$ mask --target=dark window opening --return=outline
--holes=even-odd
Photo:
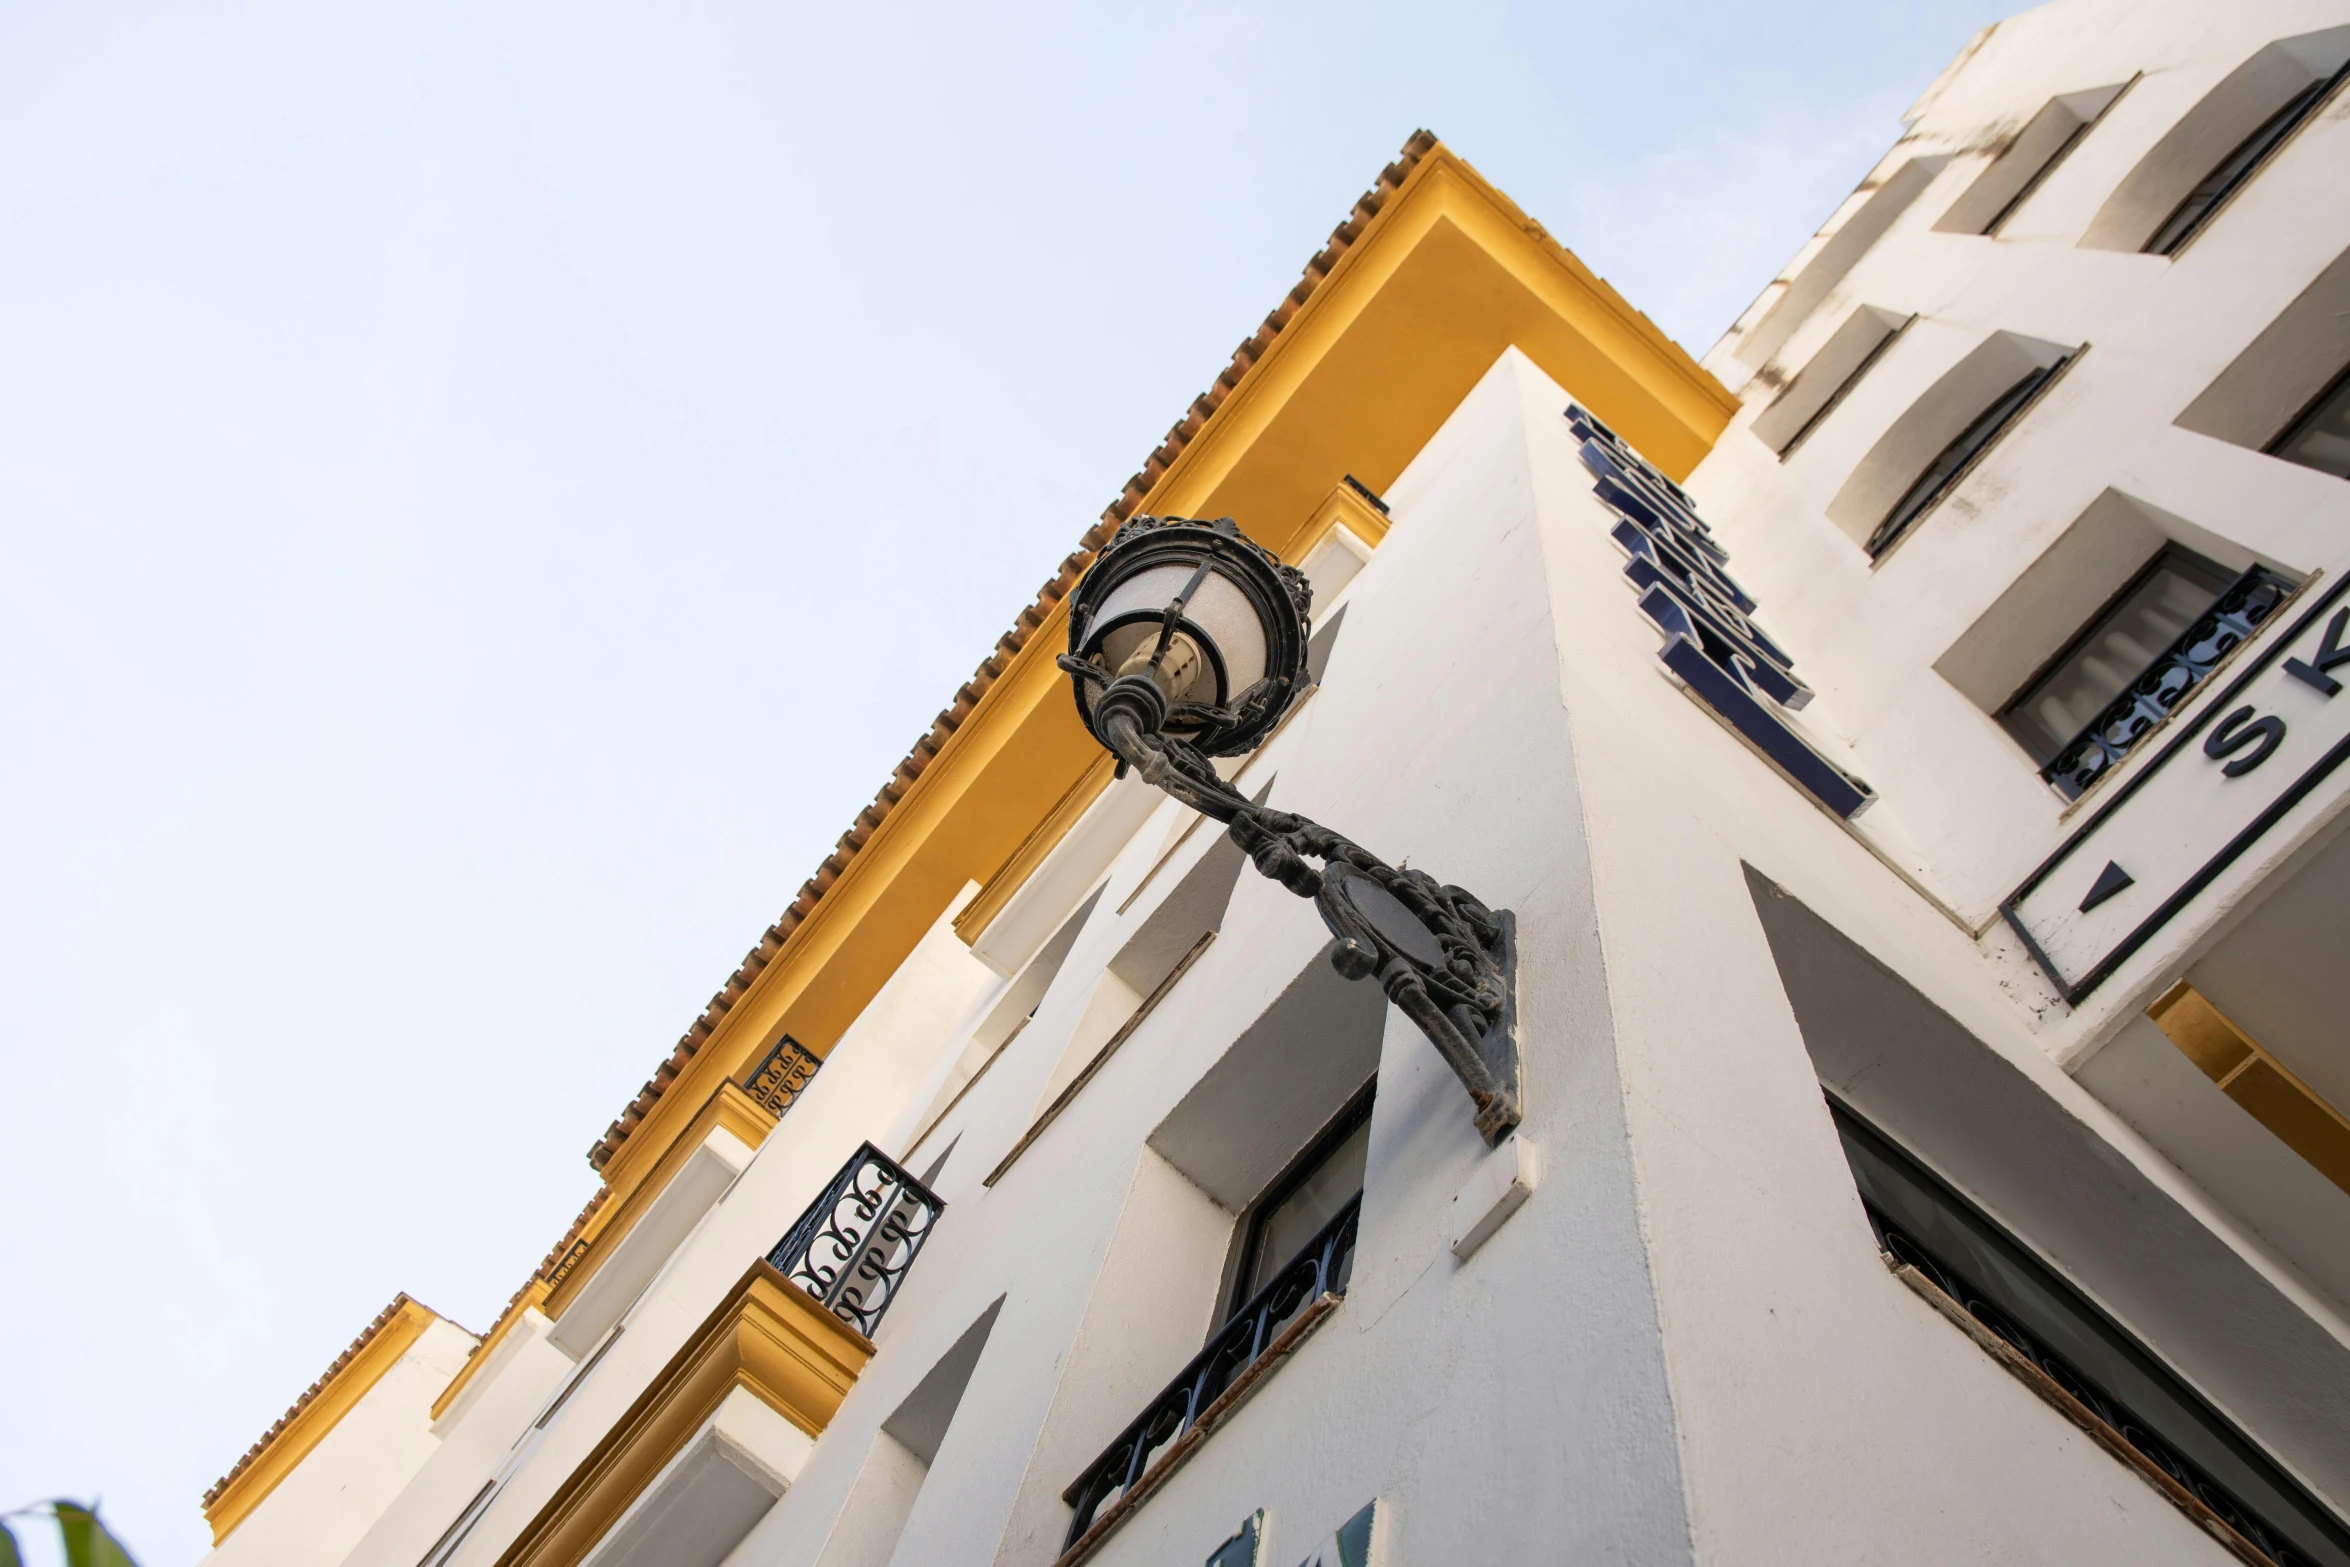
[[[2293,594],[2294,581],[2257,563],[2234,578],[2215,563],[2173,544],[2158,555],[2000,715],[2003,725],[2041,764],[2041,776],[2068,799],[2080,797],[2190,697]],[[2086,709],[2091,715],[2067,738],[2064,726]]]
[[[2304,87],[2257,128],[2198,182],[2142,248],[2148,254],[2175,255],[2209,223],[2224,203],[2255,174],[2268,157],[2318,109],[2350,72],[2348,63],[2331,76]]]
[[[1229,1267],[1238,1282],[1204,1347],[1062,1494],[1073,1513],[1062,1547],[1064,1554],[1123,1516],[1181,1454],[1215,1428],[1236,1402],[1228,1396],[1281,1365],[1284,1342],[1292,1344],[1342,1298],[1352,1274],[1374,1084],[1367,1083],[1249,1208],[1241,1224],[1242,1243]]]
[[[2268,448],[2269,452],[2286,460],[2339,478],[2350,478],[2350,369],[2346,370],[2307,407]]]
[[[1227,1321],[1288,1266],[1335,1217],[1358,1198],[1363,1187],[1374,1085],[1366,1085],[1250,1208],[1243,1221],[1241,1249],[1227,1308],[1218,1318]]]
[[[2193,1391],[2144,1345],[2045,1265],[2033,1252],[1849,1110],[1831,1100],[1836,1125],[1871,1225],[1888,1256],[1913,1268],[2080,1402],[2126,1441],[2282,1567],[2350,1567],[2350,1531],[2226,1418]]]
[[[2008,388],[1925,467],[1867,540],[1866,549],[1872,558],[1881,556],[1946,495],[2000,435],[2073,357],[2069,354],[2048,365],[2036,367]]]
[[[2197,554],[2174,544],[2159,552],[2010,703],[1999,718],[2037,764],[2048,764],[2201,617],[2235,579],[2235,574]]]

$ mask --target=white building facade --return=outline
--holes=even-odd
[[[1321,918],[1190,811],[1077,751],[1026,816],[988,815],[978,771],[1075,744],[1050,589],[916,776],[896,783],[598,1151],[607,1193],[477,1342],[433,1318],[349,1360],[217,1492],[218,1567],[623,1567],[1549,1562],[2350,1562],[2350,673],[2350,4],[2063,1],[1987,29],[1923,96],[1880,166],[1718,346],[1693,364],[1433,140],[1419,138],[1113,511],[1229,510],[1313,578],[1313,687],[1232,782],[1512,913],[1523,1123],[1489,1147],[1457,1079],[1378,987],[1337,973]],[[986,849],[889,901],[962,834]]]

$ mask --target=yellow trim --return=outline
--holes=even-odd
[[[1334,483],[1351,472],[1377,492],[1389,485],[1505,349],[1516,346],[1675,479],[1687,475],[1736,411],[1732,395],[1456,155],[1439,145],[1426,154],[1153,486],[1142,507],[1153,512],[1236,517],[1257,540],[1294,561]],[[981,882],[990,908],[1000,908],[1050,848],[1103,757],[1079,724],[1054,655],[1065,647],[1067,600],[1057,603],[771,962],[739,997],[603,1171],[621,1200],[664,1160],[704,1097],[786,1032],[825,1055],[967,882]]]
[[[1360,541],[1374,549],[1382,542],[1391,520],[1342,479],[1330,491],[1316,508],[1301,533],[1297,558],[1302,563],[1320,545],[1332,526],[1343,523]]]
[[[550,1317],[559,1318],[643,1215],[713,1130],[723,1127],[755,1151],[779,1119],[732,1079],[719,1084],[681,1134],[668,1144],[648,1175],[633,1185],[623,1199],[607,1202],[589,1219],[574,1247],[576,1256],[547,1293],[543,1308]]]
[[[2148,1008],[2147,1015],[2218,1088],[2346,1193],[2350,1191],[2350,1120],[2247,1035],[2191,984],[2182,980]]]
[[[811,1436],[820,1436],[872,1354],[874,1347],[760,1260],[745,1276],[498,1560],[497,1567],[576,1567],[738,1386],[749,1391]]]
[[[467,1360],[430,1407],[429,1418],[437,1422],[460,1395],[479,1369],[486,1364],[509,1331],[533,1308],[542,1308],[550,1288],[543,1279],[534,1279],[514,1301],[498,1322],[478,1344]]]
[[[975,944],[986,928],[1111,781],[1115,768],[1114,758],[1103,752],[953,922],[957,935],[967,944]]]
[[[415,1300],[408,1300],[272,1435],[265,1439],[261,1452],[203,1508],[217,1546],[301,1463],[439,1317]]]

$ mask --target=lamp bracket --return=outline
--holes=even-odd
[[[1120,761],[1170,797],[1220,822],[1262,875],[1313,901],[1336,941],[1329,954],[1334,968],[1350,979],[1376,978],[1390,1000],[1418,1026],[1463,1084],[1475,1105],[1475,1124],[1487,1143],[1497,1145],[1522,1119],[1517,1029],[1514,917],[1420,871],[1394,867],[1344,837],[1302,816],[1256,804],[1223,780],[1200,748],[1159,730],[1147,701],[1119,689],[1140,676],[1108,682],[1094,704],[1098,731]],[[1078,678],[1101,679],[1098,667],[1064,656],[1062,666]]]

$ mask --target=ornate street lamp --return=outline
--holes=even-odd
[[[1080,718],[1100,743],[1157,789],[1221,823],[1264,875],[1314,902],[1336,939],[1331,962],[1348,979],[1373,978],[1434,1045],[1475,1101],[1477,1130],[1495,1144],[1519,1123],[1513,917],[1419,871],[1397,868],[1307,818],[1255,804],[1223,780],[1210,758],[1247,753],[1265,741],[1306,685],[1309,582],[1244,536],[1232,520],[1137,516],[1121,527],[1075,590],[1068,652],[1057,661],[1072,677]]]

